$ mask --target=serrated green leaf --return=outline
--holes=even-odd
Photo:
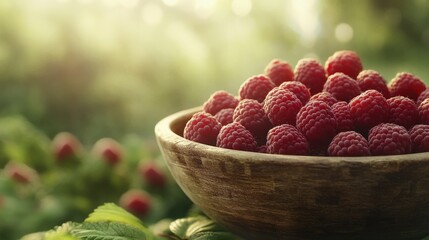
[[[85,222],[78,227],[72,230],[72,234],[77,237],[81,239],[88,240],[147,240],[146,232],[140,230],[128,224],[121,223],[108,221],[102,221],[98,222]]]
[[[79,226],[79,224],[77,223],[71,222],[67,222],[59,226],[54,228],[54,230],[49,230],[51,231],[46,232],[43,239],[46,240],[79,240],[71,234],[71,231],[75,228]]]
[[[217,239],[234,239],[232,234],[228,233],[223,230],[214,222],[206,217],[199,216],[197,217],[192,217],[179,219],[175,221],[170,224],[170,231],[174,234],[181,239],[197,239],[201,240],[204,239],[208,239],[212,240],[212,238]]]
[[[147,228],[143,226],[139,219],[122,208],[112,203],[107,203],[94,210],[85,221],[90,223],[103,222],[107,222],[109,221],[117,223],[121,223],[129,225],[143,232],[147,232]]]

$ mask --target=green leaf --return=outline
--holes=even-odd
[[[136,217],[122,208],[112,203],[107,203],[94,210],[85,221],[89,223],[94,222],[107,222],[109,221],[117,223],[122,223],[130,226],[139,230],[143,232],[148,232],[147,228],[143,226],[140,220]]]
[[[78,239],[73,236],[72,237],[71,231],[75,228],[79,226],[79,224],[77,223],[71,222],[67,222],[57,227],[50,231],[46,232],[43,239],[46,240],[76,240]]]
[[[174,234],[181,239],[198,240],[222,240],[237,239],[235,236],[225,231],[221,228],[214,222],[206,217],[199,216],[197,217],[192,217],[179,219],[175,221],[170,224],[170,231]]]
[[[99,222],[85,222],[78,227],[72,230],[72,234],[80,239],[89,240],[144,240],[148,239],[146,233],[147,232],[142,231],[127,224],[115,222],[107,221],[101,221]]]

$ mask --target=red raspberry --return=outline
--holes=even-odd
[[[297,115],[297,127],[305,136],[310,143],[317,143],[324,144],[328,145],[332,138],[337,132],[337,123],[335,117],[330,108],[328,104],[320,101],[311,101],[301,108]]]
[[[310,98],[310,101],[320,101],[324,102],[330,106],[338,102],[336,98],[331,94],[327,92],[321,92],[314,95]]]
[[[419,124],[410,129],[409,132],[411,138],[412,146],[412,151],[415,152],[428,152],[429,150],[429,125],[425,125]]]
[[[233,122],[233,116],[234,108],[225,108],[216,113],[214,116],[218,122],[222,124],[223,126],[228,124],[232,122]]]
[[[55,160],[60,164],[64,162],[71,161],[76,158],[79,154],[80,150],[82,147],[79,141],[73,134],[66,132],[60,132],[53,138],[52,143],[54,151]]]
[[[356,79],[358,83],[358,85],[361,91],[364,91],[372,89],[376,90],[383,94],[383,95],[386,99],[389,98],[389,91],[385,80],[377,71],[371,70],[362,70],[358,75]]]
[[[183,135],[186,139],[197,142],[214,146],[216,145],[217,136],[222,126],[211,114],[204,112],[195,113],[185,126]]]
[[[349,104],[351,113],[354,119],[355,126],[361,131],[365,133],[371,128],[376,125],[387,121],[389,116],[389,106],[386,100],[383,95],[379,92],[375,90],[368,90],[352,99]]]
[[[252,99],[242,99],[239,103],[235,109],[233,115],[233,121],[239,123],[252,133],[252,134],[259,143],[265,143],[266,137],[268,131],[272,126],[263,108],[263,105],[256,100]]]
[[[325,68],[328,75],[331,75],[335,73],[340,72],[345,74],[354,79],[356,79],[357,75],[361,72],[363,68],[360,58],[356,52],[347,50],[337,51],[333,55],[329,57],[325,63]]]
[[[214,115],[221,110],[227,108],[234,108],[236,107],[238,103],[238,99],[229,93],[223,90],[221,90],[213,93],[210,97],[203,105],[203,110],[208,113],[212,115]]]
[[[427,89],[422,92],[421,93],[418,98],[417,101],[417,106],[419,106],[425,99],[429,98],[429,89]]]
[[[419,123],[424,124],[429,124],[429,99],[425,99],[418,107]]]
[[[272,82],[278,86],[282,83],[288,81],[292,81],[294,78],[294,74],[291,66],[288,62],[277,59],[273,59],[266,67],[265,70],[265,74],[270,78]]]
[[[280,125],[286,123],[293,125],[295,125],[296,121],[296,116],[299,110],[301,109],[302,105],[301,101],[290,91],[277,87],[268,93],[268,94],[264,102],[263,108],[272,124],[275,126]]]
[[[236,150],[249,151],[256,151],[257,147],[257,143],[250,131],[247,130],[244,126],[237,122],[234,122],[222,127],[219,133],[217,140],[216,146],[218,147]]]
[[[265,145],[261,145],[257,147],[256,152],[263,153],[267,153],[267,146]]]
[[[397,96],[387,99],[387,102],[389,106],[389,110],[390,114],[388,122],[397,124],[403,126],[407,129],[411,128],[417,122],[418,118],[418,110],[416,105],[414,101],[406,97],[400,96]]]
[[[311,96],[309,89],[303,84],[301,82],[293,81],[288,81],[290,82],[285,82],[280,85],[279,87],[290,91],[295,94],[297,98],[301,101],[302,105],[305,105],[309,100]]]
[[[167,181],[166,177],[162,170],[156,164],[152,163],[144,163],[139,166],[139,171],[140,175],[149,185],[149,186],[157,188],[162,188],[166,185]]]
[[[366,156],[370,155],[370,151],[369,146],[367,141],[361,134],[354,131],[347,131],[345,132],[341,132],[336,135],[331,142],[328,148],[328,152],[329,156]]]
[[[288,124],[283,124],[273,128],[268,132],[267,139],[267,153],[278,154],[303,155],[307,155],[309,151],[309,146],[307,141],[304,135],[300,132],[293,126]]]
[[[350,108],[347,102],[341,101],[340,101],[331,106],[331,110],[335,117],[337,121],[338,127],[338,132],[342,132],[349,131],[354,129],[354,123]]]
[[[3,172],[9,179],[22,184],[27,184],[34,183],[38,180],[39,176],[37,172],[33,169],[25,164],[21,163],[8,162],[4,167]]]
[[[299,60],[294,70],[295,80],[304,83],[310,91],[312,95],[321,92],[326,81],[326,73],[324,68],[317,60],[309,58]]]
[[[353,79],[346,75],[342,73],[333,73],[335,74],[329,76],[325,84],[324,83],[323,91],[331,93],[337,100],[349,102],[352,98],[360,94],[361,92],[357,82]]]
[[[368,139],[370,150],[372,155],[390,155],[405,154],[410,152],[411,148],[411,140],[410,136],[405,128],[401,126],[391,123],[382,123],[372,128],[369,132]]]
[[[143,217],[147,215],[150,211],[151,207],[151,198],[149,194],[142,190],[138,190],[137,189],[133,190],[130,190],[124,193],[120,198],[120,206],[139,217]]]
[[[258,76],[253,76],[249,78],[240,86],[239,91],[239,95],[241,99],[254,99],[258,101],[258,102],[262,102],[265,98],[268,92],[270,91],[276,86],[267,76],[263,75],[256,75]]]
[[[426,87],[422,80],[416,76],[410,73],[404,72],[400,73],[398,73],[392,80],[389,85],[389,89],[391,97],[395,96],[399,96],[399,95],[407,97],[415,101],[416,101],[420,94],[425,90],[426,90]]]

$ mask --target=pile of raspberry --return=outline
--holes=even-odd
[[[429,90],[419,77],[407,72],[397,73],[388,85],[380,73],[374,70],[364,69],[359,56],[356,52],[348,50],[336,52],[327,59],[324,66],[315,59],[307,58],[299,60],[294,69],[288,62],[276,59],[267,64],[263,74],[252,76],[243,82],[238,91],[238,96],[222,90],[213,93],[203,105],[203,110],[194,114],[184,128],[183,137],[192,141],[228,149],[276,154],[328,156],[358,156],[406,154],[429,151]]]

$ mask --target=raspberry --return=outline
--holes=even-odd
[[[429,98],[429,89],[427,89],[422,92],[421,93],[418,98],[417,101],[417,106],[418,106],[427,98]]]
[[[261,145],[257,147],[256,152],[263,153],[267,153],[267,146],[265,145]]]
[[[337,123],[335,117],[330,108],[328,104],[320,101],[311,101],[301,108],[297,115],[297,127],[305,136],[310,143],[315,143],[328,144],[337,131]]]
[[[301,82],[293,81],[288,81],[290,82],[285,82],[280,85],[279,87],[290,91],[295,94],[297,98],[301,101],[302,105],[305,105],[309,100],[311,96],[309,89],[303,84]]]
[[[151,207],[151,198],[149,194],[142,190],[138,190],[136,189],[134,190],[130,190],[124,193],[120,198],[120,206],[127,210],[128,211],[140,217],[146,216],[150,211]]]
[[[361,91],[364,91],[372,89],[376,90],[383,94],[383,95],[386,99],[389,98],[389,91],[385,80],[377,71],[371,70],[362,70],[358,75],[356,79],[358,83],[358,85]]]
[[[397,124],[403,126],[407,129],[411,128],[417,122],[418,116],[418,110],[416,105],[414,101],[406,97],[400,96],[396,96],[386,100],[389,106],[389,110],[390,114],[388,122]]]
[[[425,99],[418,107],[419,123],[424,124],[429,124],[429,99]]]
[[[286,123],[293,125],[295,125],[296,120],[296,116],[299,110],[301,109],[302,105],[301,101],[290,91],[277,87],[268,93],[268,94],[264,102],[263,108],[272,124],[275,126],[280,125]]]
[[[229,93],[223,90],[221,90],[213,93],[210,97],[203,105],[203,110],[208,113],[212,115],[214,115],[221,110],[227,108],[234,108],[236,107],[238,103],[238,99]]]
[[[211,114],[204,112],[195,113],[185,126],[183,135],[186,139],[197,142],[214,146],[216,145],[217,136],[222,126]]]
[[[149,163],[145,164],[141,164],[139,167],[139,171],[140,175],[149,185],[150,186],[157,188],[161,188],[165,186],[167,182],[165,175],[157,165],[153,163]]]
[[[329,76],[325,84],[324,83],[323,91],[331,93],[337,100],[349,102],[352,98],[360,94],[361,92],[357,82],[355,80],[348,76],[342,73],[333,73],[335,74]]]
[[[295,67],[294,74],[295,80],[304,83],[310,91],[312,96],[313,95],[322,91],[324,83],[326,82],[326,73],[324,68],[317,60],[309,58],[305,58],[298,61],[297,65]]]
[[[428,152],[429,150],[429,125],[425,125],[419,124],[413,127],[409,130],[410,138],[411,136],[412,147],[412,151],[415,152]]]
[[[375,90],[368,90],[352,99],[349,104],[351,113],[354,120],[355,126],[361,131],[365,133],[371,128],[376,125],[387,121],[389,116],[389,106],[386,100],[383,95],[379,92]]]
[[[336,51],[333,55],[329,57],[325,63],[325,68],[328,76],[333,74],[339,72],[343,73],[356,80],[357,75],[361,72],[363,68],[360,58],[356,52],[348,50],[344,50],[342,51]]]
[[[272,82],[278,86],[284,82],[288,81],[292,81],[294,78],[294,74],[291,66],[288,62],[277,59],[273,59],[266,67],[265,70],[265,74],[270,78]]]
[[[354,124],[352,115],[348,103],[343,101],[340,101],[331,106],[331,110],[334,115],[338,125],[338,132],[342,132],[349,131],[354,129]]]
[[[336,98],[331,94],[327,92],[321,92],[314,95],[310,98],[310,101],[320,101],[324,102],[330,106],[338,102]]]
[[[249,78],[240,86],[239,91],[239,95],[241,99],[254,99],[258,101],[258,102],[262,102],[265,98],[268,92],[272,90],[276,86],[267,76],[263,75],[256,75],[258,76],[253,76]]]
[[[6,176],[10,179],[16,182],[23,184],[27,184],[34,183],[38,180],[39,176],[37,172],[33,169],[25,164],[21,163],[8,162],[4,167],[3,171]]]
[[[235,109],[233,115],[233,121],[239,123],[244,126],[248,130],[249,130],[258,142],[264,143],[266,139],[266,135],[268,131],[272,126],[263,108],[263,105],[256,100],[252,99],[242,99],[239,103]]]
[[[370,151],[369,146],[367,141],[361,134],[354,131],[347,131],[345,132],[341,132],[336,135],[331,142],[328,148],[328,152],[329,156],[366,156],[370,155]]]
[[[392,80],[389,85],[389,89],[391,97],[400,95],[407,97],[415,101],[416,101],[420,94],[425,90],[426,90],[426,87],[422,80],[416,76],[410,73],[405,72],[401,72],[396,75]]]
[[[283,124],[273,128],[268,132],[267,139],[267,153],[280,154],[303,155],[308,154],[309,150],[309,146],[307,141],[304,135],[300,132],[293,126],[288,124]]]
[[[66,132],[60,132],[53,138],[52,143],[54,151],[55,161],[56,159],[57,163],[61,163],[66,161],[70,161],[77,157],[81,148],[81,145],[79,141],[73,134]]]
[[[247,151],[256,151],[257,147],[257,143],[250,131],[247,130],[244,126],[237,122],[234,122],[229,124],[222,127],[219,133],[217,140],[216,146],[229,149]]]
[[[219,123],[224,126],[232,122],[233,120],[233,116],[234,108],[225,108],[216,113],[214,116]]]
[[[411,148],[411,140],[410,136],[405,128],[401,126],[391,123],[382,123],[372,128],[369,132],[368,139],[370,150],[372,155],[388,155],[405,154],[410,152]]]
[[[123,158],[123,153],[122,146],[115,140],[111,138],[100,138],[94,145],[93,150],[101,160],[108,164],[113,166],[119,164]]]

